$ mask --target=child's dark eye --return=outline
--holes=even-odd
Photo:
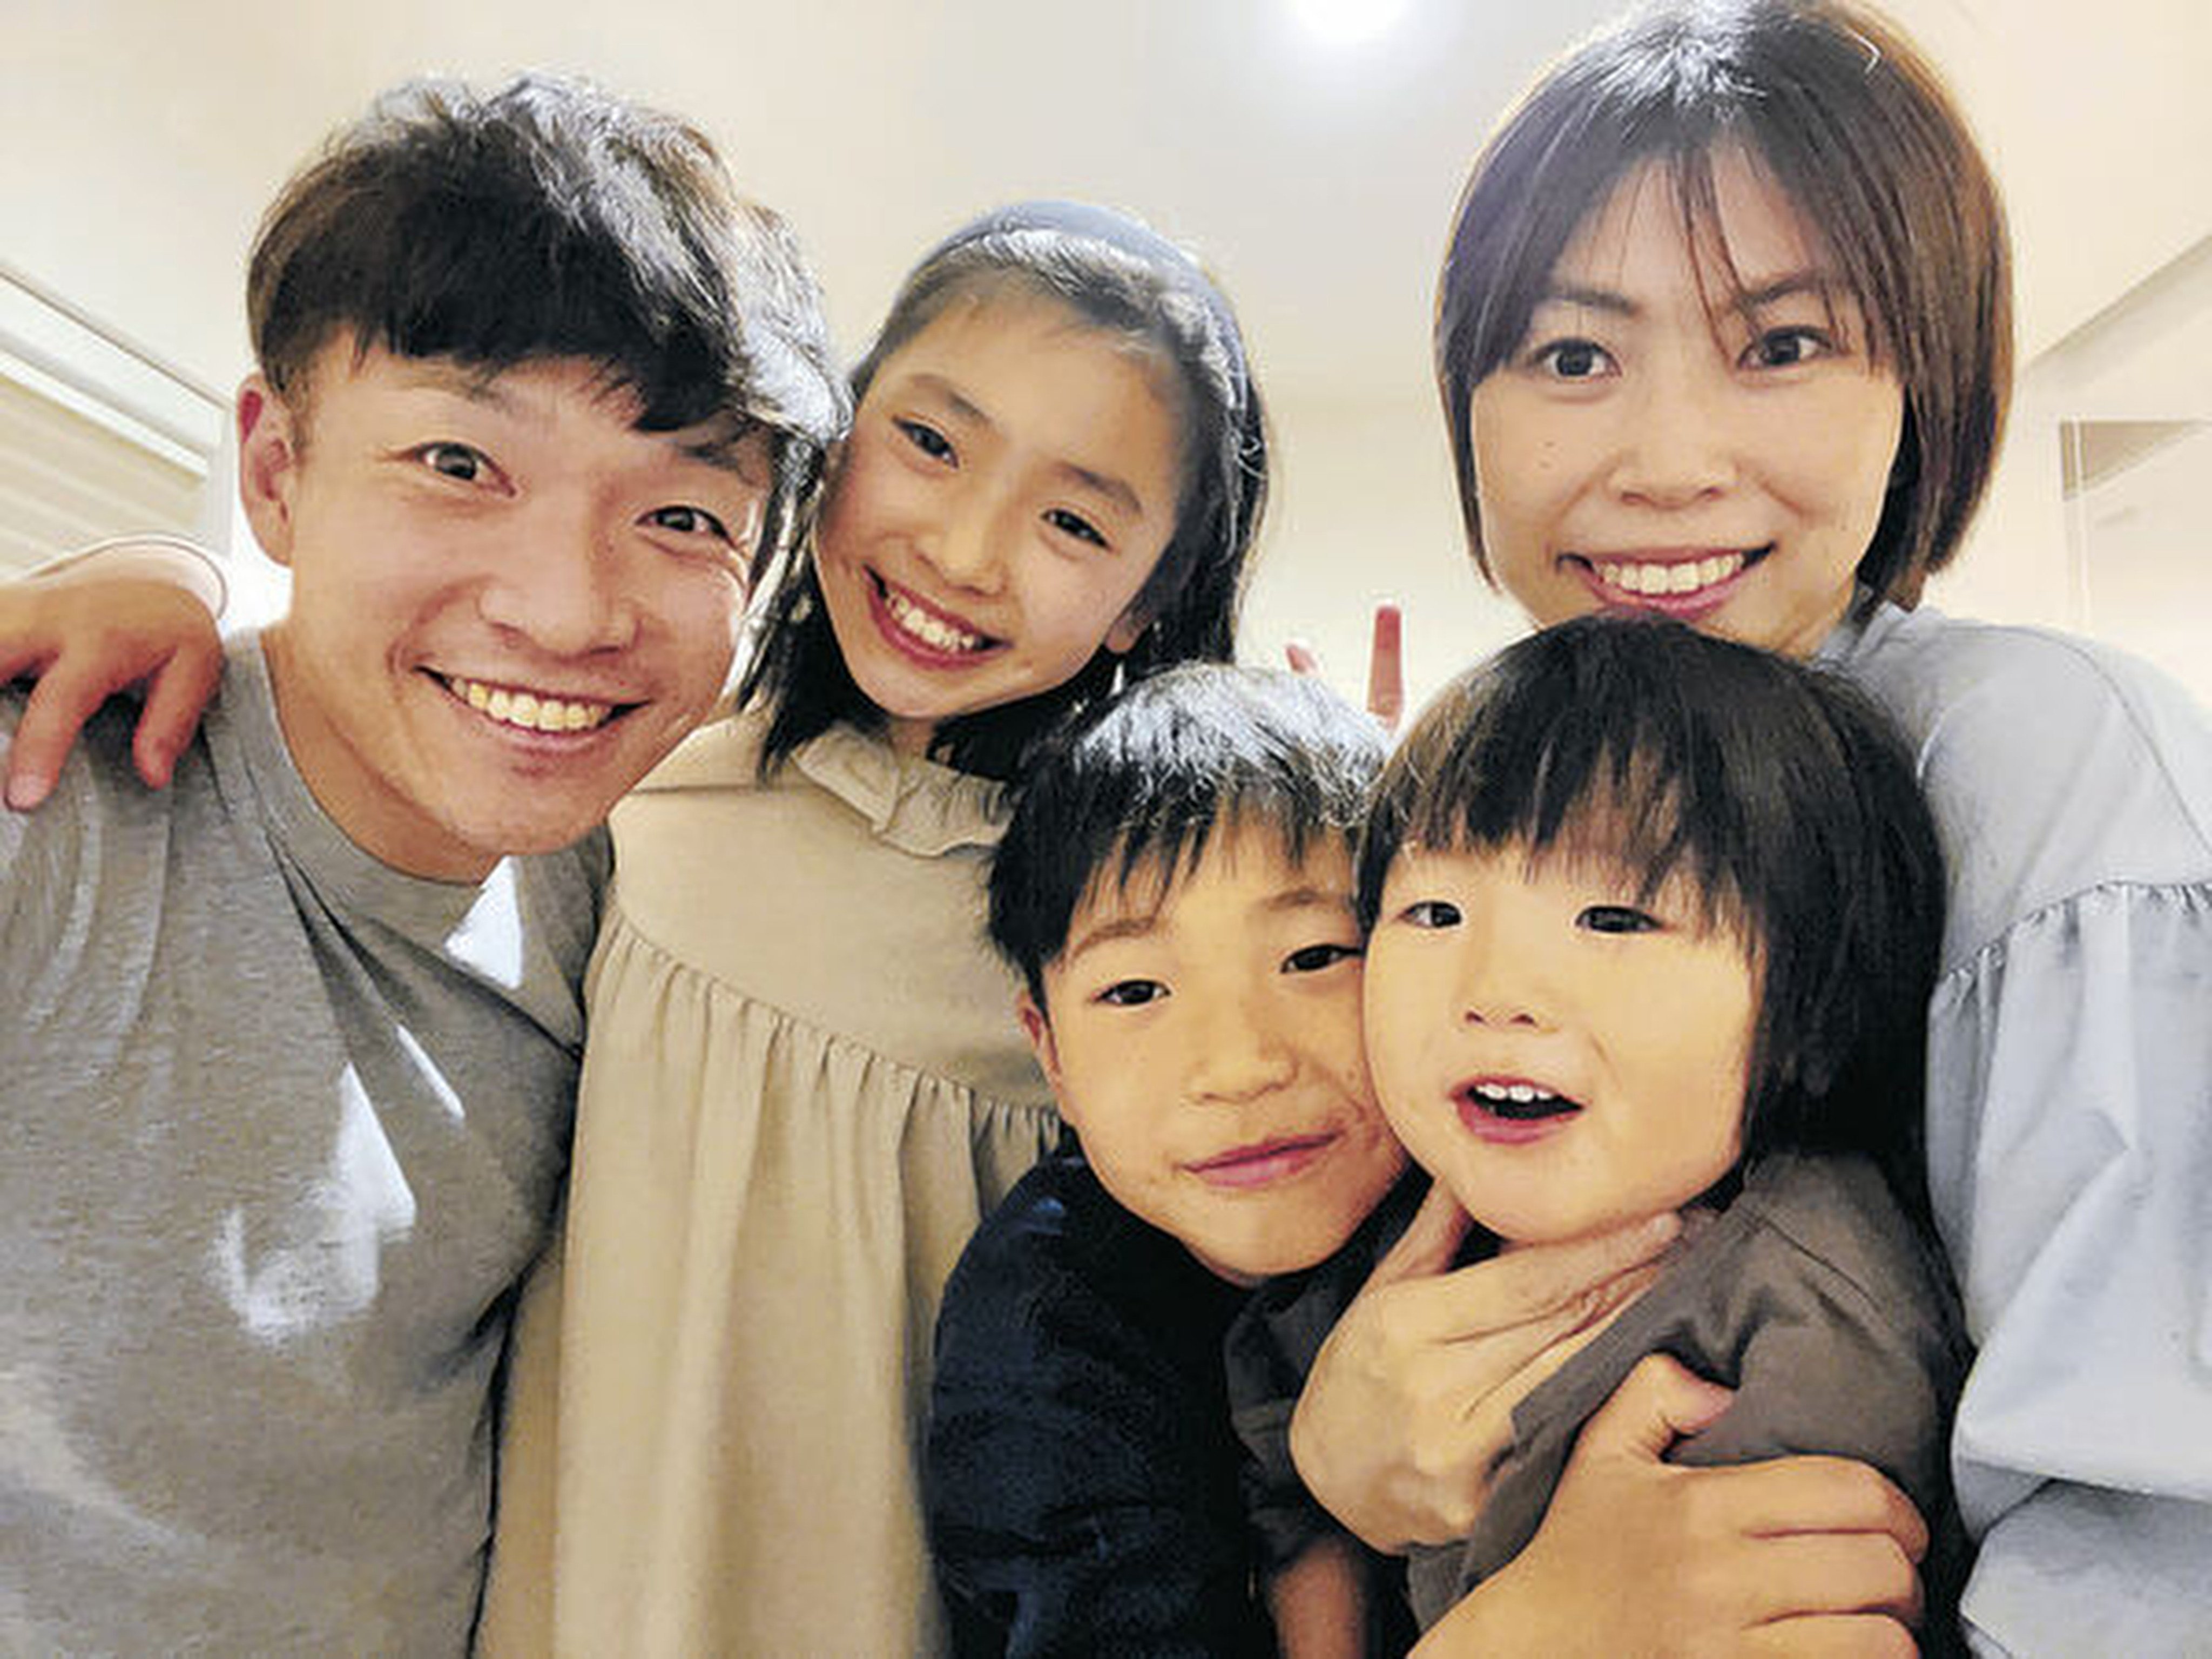
[[[439,441],[424,446],[417,453],[425,464],[442,475],[463,482],[475,482],[489,466],[488,459],[479,452],[466,445],[448,441]]]
[[[1046,522],[1064,533],[1101,547],[1108,546],[1106,537],[1089,521],[1080,515],[1065,508],[1053,508],[1043,514]]]
[[[1463,919],[1460,908],[1450,902],[1440,900],[1417,901],[1401,911],[1401,920],[1416,928],[1437,929],[1456,927]]]
[[[897,419],[893,422],[915,448],[933,459],[950,463],[957,459],[954,449],[949,440],[935,428],[926,422],[908,417]]]
[[[1109,985],[1097,993],[1093,1000],[1108,1006],[1120,1007],[1137,1007],[1147,1006],[1168,995],[1167,988],[1155,981],[1133,979],[1117,981]]]
[[[1662,926],[1659,920],[1648,913],[1632,907],[1614,905],[1595,905],[1584,908],[1577,917],[1577,925],[1585,930],[1608,934],[1630,934],[1656,931]]]
[[[1322,972],[1342,961],[1358,958],[1363,953],[1358,947],[1330,941],[1302,947],[1285,958],[1282,969],[1287,973],[1305,975]]]

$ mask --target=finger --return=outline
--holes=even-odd
[[[1367,708],[1389,731],[1395,732],[1404,709],[1401,611],[1395,603],[1379,603],[1375,611],[1370,656]]]
[[[1922,1615],[1922,1591],[1914,1565],[1887,1534],[1864,1533],[1797,1535],[1765,1540],[1759,1547],[1757,1616],[1785,1622],[1795,1615],[1811,1613],[1877,1615],[1916,1626]]]
[[[50,666],[56,655],[54,642],[47,636],[6,639],[7,629],[0,627],[0,687],[20,678],[35,678]]]
[[[1734,1399],[1733,1391],[1699,1378],[1670,1356],[1656,1352],[1639,1361],[1582,1431],[1571,1462],[1612,1455],[1656,1462],[1677,1438],[1697,1432],[1719,1416]],[[1731,1470],[1706,1473],[1735,1474]]]
[[[1450,1188],[1443,1182],[1432,1182],[1409,1226],[1370,1273],[1366,1284],[1370,1286],[1441,1273],[1449,1268],[1471,1224],[1471,1220]]]
[[[106,680],[58,665],[37,680],[25,704],[11,747],[5,793],[6,805],[19,812],[33,809],[49,795],[68,753],[88,719],[118,687]]]
[[[1569,1243],[1522,1247],[1462,1269],[1452,1277],[1468,1285],[1464,1294],[1471,1308],[1479,1307],[1487,1318],[1469,1328],[1501,1328],[1577,1307],[1587,1318],[1611,1306],[1606,1289],[1622,1275],[1655,1261],[1680,1236],[1680,1218],[1668,1212],[1626,1227]],[[1479,1303],[1474,1283],[1481,1279]]]
[[[213,694],[222,672],[222,659],[219,652],[179,651],[157,671],[149,684],[146,700],[134,737],[134,757],[140,775],[149,787],[162,787],[170,781],[176,757],[191,740],[200,714]]]
[[[1298,639],[1293,639],[1286,642],[1285,649],[1288,667],[1298,674],[1318,676],[1322,672],[1318,657],[1308,641]]]
[[[1845,1458],[1807,1455],[1705,1471],[1716,1480],[1726,1482],[1736,1522],[1741,1530],[1768,1536],[1856,1533],[1887,1537],[1911,1560],[1923,1559],[1929,1542],[1926,1525],[1909,1498],[1873,1468]]]
[[[1480,1368],[1485,1377],[1496,1375],[1499,1348],[1524,1333],[1534,1349],[1510,1374],[1491,1384],[1480,1401],[1484,1411],[1508,1413],[1583,1349],[1603,1334],[1638,1292],[1650,1285],[1661,1270],[1649,1266],[1620,1276],[1619,1293],[1595,1319],[1580,1320],[1578,1310],[1563,1310],[1550,1320],[1534,1323],[1514,1333],[1492,1334],[1485,1339],[1488,1361]]]
[[[1751,1656],[1774,1656],[1776,1659],[1911,1659],[1918,1650],[1908,1629],[1897,1619],[1877,1613],[1858,1614],[1810,1614],[1760,1625],[1742,1635],[1742,1650]]]

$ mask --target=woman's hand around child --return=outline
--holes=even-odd
[[[1681,1224],[1670,1214],[1574,1244],[1525,1248],[1454,1271],[1449,1267],[1469,1224],[1448,1188],[1434,1186],[1407,1231],[1376,1268],[1322,1347],[1293,1416],[1290,1449],[1301,1476],[1324,1507],[1373,1547],[1387,1552],[1466,1536],[1484,1506],[1491,1470],[1511,1443],[1510,1413],[1525,1395],[1603,1328],[1609,1318],[1650,1284]]]
[[[1512,1563],[1472,1591],[1414,1650],[1425,1659],[1455,1654],[1575,1654],[1912,1655],[1920,1603],[1916,1565],[1926,1549],[1927,1531],[1907,1498],[1872,1468],[1842,1459],[1804,1456],[1727,1468],[1689,1468],[1662,1461],[1670,1443],[1709,1425],[1728,1407],[1731,1392],[1698,1379],[1666,1355],[1643,1359],[1583,1430],[1537,1535]]]
[[[150,787],[164,787],[222,673],[222,647],[210,609],[180,568],[173,580],[122,574],[112,563],[0,584],[0,684],[22,677],[37,679],[9,747],[4,794],[8,807],[27,811],[46,799],[82,727],[104,701],[131,686],[143,684],[146,697],[134,738],[134,757],[140,775]]]

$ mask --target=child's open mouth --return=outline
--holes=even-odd
[[[1493,1141],[1516,1142],[1534,1139],[1582,1111],[1580,1103],[1537,1084],[1517,1080],[1485,1079],[1468,1083],[1458,1091],[1458,1111],[1463,1126],[1479,1137]]]

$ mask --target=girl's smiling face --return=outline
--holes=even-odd
[[[1565,247],[1520,349],[1475,387],[1470,410],[1483,546],[1496,580],[1541,625],[1602,608],[1659,611],[1724,636],[1798,657],[1810,654],[1849,606],[1856,568],[1881,520],[1904,417],[1899,381],[1869,356],[1866,320],[1826,268],[1820,239],[1747,152],[1715,152],[1713,234],[1691,237],[1668,172],[1654,163],[1630,173]]]
[[[816,548],[819,581],[838,646],[856,684],[887,716],[894,745],[922,753],[941,721],[1047,692],[1076,676],[1102,647],[1127,652],[1147,622],[1136,603],[1174,532],[1181,495],[1182,425],[1169,369],[1144,349],[1091,325],[1060,301],[1008,283],[955,301],[882,363],[863,397],[828,491]]]

